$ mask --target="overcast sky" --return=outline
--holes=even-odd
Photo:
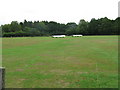
[[[13,21],[23,22],[25,18],[28,21],[33,21],[37,20],[41,21],[44,20],[51,21],[55,21],[60,23],[75,22],[78,24],[79,20],[82,19],[86,19],[84,20],[89,21],[93,18],[97,18],[96,19],[103,17],[107,17],[110,19],[116,19],[118,16],[118,1],[120,0],[0,0],[0,25],[3,24],[7,24]]]

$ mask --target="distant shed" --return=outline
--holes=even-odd
[[[82,37],[84,35],[71,35],[74,37]]]
[[[65,35],[54,35],[51,37],[56,38],[63,38],[67,36]]]

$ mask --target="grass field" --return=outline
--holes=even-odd
[[[6,88],[117,88],[118,86],[118,37],[116,36],[85,36],[81,37],[70,37],[62,38],[40,37],[31,37],[7,38],[3,38],[3,65],[6,69]]]

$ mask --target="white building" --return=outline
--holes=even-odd
[[[63,35],[54,35],[51,37],[56,38],[63,38],[67,36]]]
[[[82,35],[71,35],[74,37],[80,37],[84,35]]]

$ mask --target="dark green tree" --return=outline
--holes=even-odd
[[[88,25],[89,23],[83,19],[80,20],[77,30],[78,28],[78,33],[86,35],[88,34]]]
[[[13,32],[20,31],[21,29],[21,25],[17,23],[19,22],[15,21],[12,21],[10,25],[10,31]]]
[[[67,23],[66,26],[67,27],[66,30],[66,34],[68,35],[77,34],[78,32],[77,27],[78,25],[76,23],[72,22],[71,23]]]

